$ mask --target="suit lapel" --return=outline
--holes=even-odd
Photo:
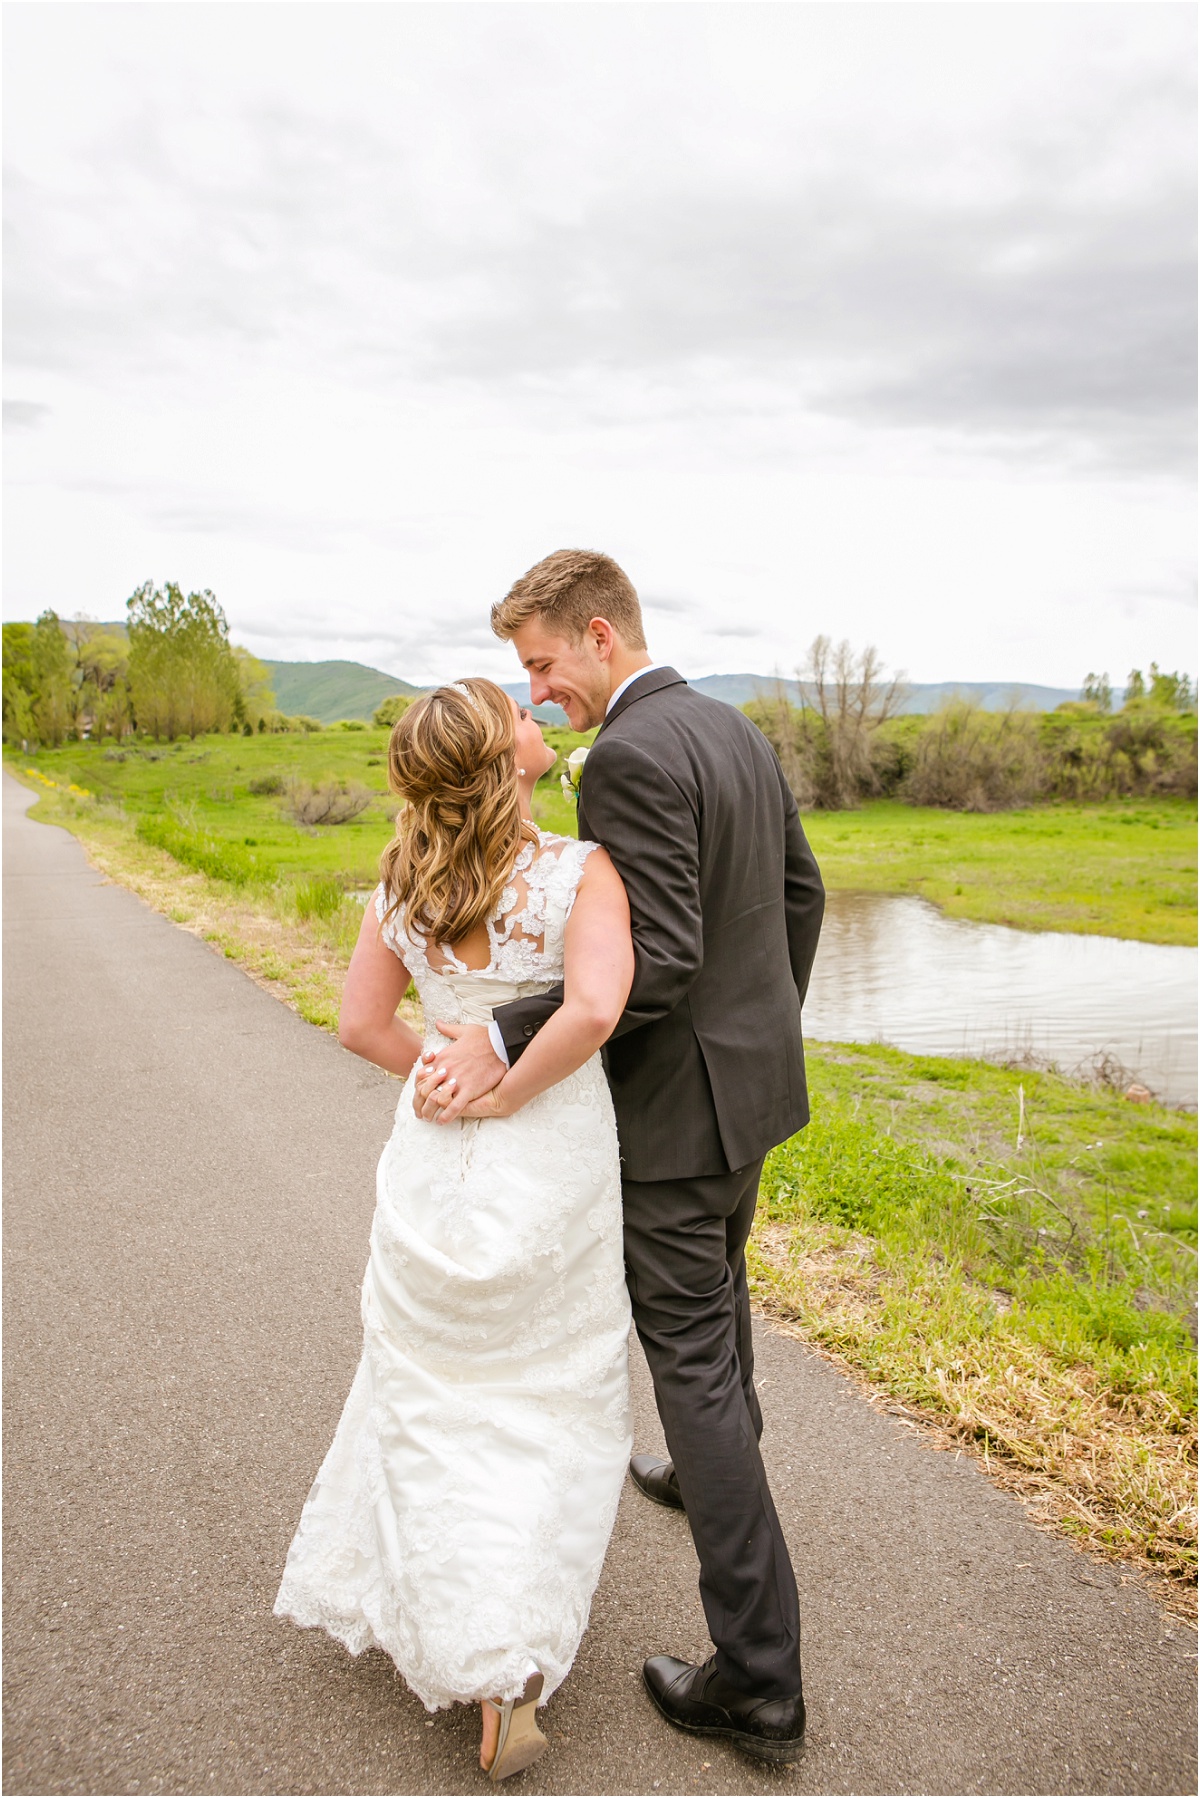
[[[659,667],[635,678],[625,690],[603,721],[597,734],[597,738],[630,706],[669,686],[686,683],[683,677],[671,667]]]
[[[670,686],[687,682],[671,667],[661,667],[636,678],[626,689],[600,726],[595,741],[603,734],[604,730],[630,706]],[[587,823],[583,787],[586,782],[586,761],[577,806],[577,830],[582,838],[592,838]]]

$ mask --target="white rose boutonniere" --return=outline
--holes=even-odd
[[[561,777],[561,785],[565,797],[578,804],[578,800],[584,765],[588,752],[587,746],[578,746],[567,758],[566,771]]]

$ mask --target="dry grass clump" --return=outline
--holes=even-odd
[[[284,806],[285,815],[306,829],[343,824],[362,814],[370,804],[374,796],[370,788],[356,782],[329,780],[316,785],[302,780],[293,780],[288,784]]]

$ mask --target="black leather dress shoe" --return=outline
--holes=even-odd
[[[799,1759],[805,1731],[805,1709],[802,1695],[794,1698],[758,1698],[734,1688],[724,1680],[711,1659],[700,1667],[664,1654],[648,1659],[643,1666],[645,1686],[658,1709],[669,1722],[694,1734],[724,1738],[752,1756],[778,1764],[788,1764]]]
[[[635,1484],[654,1502],[681,1511],[685,1510],[673,1464],[657,1457],[643,1454],[636,1454],[631,1457],[630,1472]]]

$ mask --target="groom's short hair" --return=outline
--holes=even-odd
[[[628,648],[643,650],[646,646],[640,603],[634,587],[616,561],[600,552],[568,549],[554,552],[535,565],[514,584],[507,595],[492,607],[491,622],[494,633],[507,640],[535,615],[546,628],[578,644],[592,618],[603,617],[615,628]]]

